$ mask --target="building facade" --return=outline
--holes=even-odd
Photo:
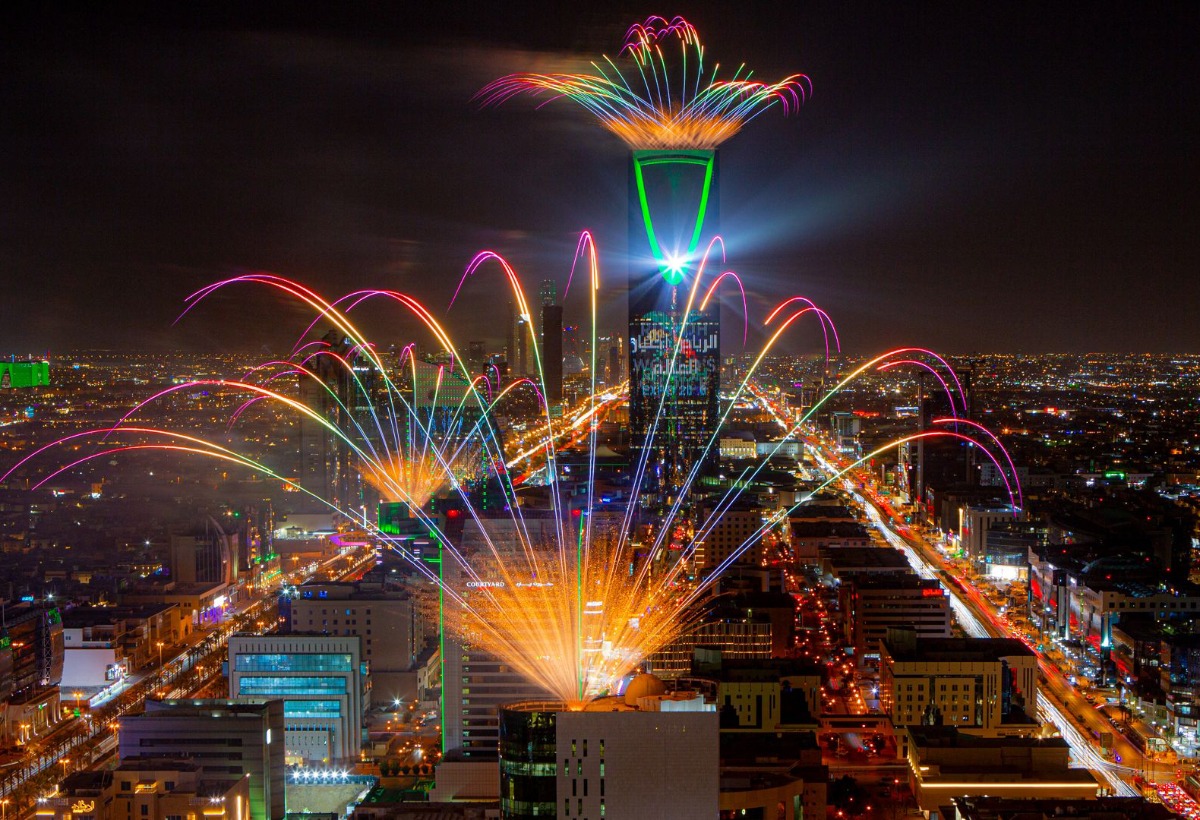
[[[705,310],[699,310],[700,295],[689,311],[688,296],[703,255],[719,224],[717,154],[716,150],[634,150],[631,157],[629,217],[629,325],[630,433],[634,457],[645,459],[646,473],[642,487],[648,495],[666,499],[677,495],[693,466],[705,473],[715,467],[719,449],[714,439],[717,424],[720,365],[720,312],[716,300]]]
[[[122,760],[175,758],[188,759],[199,765],[204,779],[232,782],[248,777],[250,817],[254,820],[281,820],[285,813],[284,790],[285,786],[284,703],[280,700],[245,698],[238,700],[187,700],[147,701],[144,714],[121,717],[119,731],[119,755]]]
[[[840,585],[846,602],[843,610],[849,644],[853,646],[859,666],[877,666],[879,659],[879,642],[888,636],[888,629],[908,627],[915,630],[918,642],[930,638],[950,638],[951,611],[947,593],[937,579],[923,579],[910,572],[852,575]]]
[[[272,635],[265,636],[238,634],[230,637],[228,646],[229,690],[231,696],[279,699],[283,701],[285,757],[289,762],[312,763],[357,759],[364,739],[364,714],[370,703],[368,668],[361,655],[361,639],[356,636],[333,636],[310,634]]]
[[[418,656],[425,647],[425,626],[414,597],[407,592],[382,589],[379,585],[370,585],[357,582],[310,582],[299,587],[295,598],[290,603],[290,630],[297,633],[318,633],[339,636],[357,636],[361,638],[363,657],[370,665],[374,689],[383,697],[411,687],[403,684],[399,677],[412,672]]]
[[[718,816],[719,750],[717,714],[700,699],[675,700],[651,696],[639,698],[603,698],[581,711],[569,711],[559,702],[527,702],[506,707],[501,714],[500,768],[501,776],[501,817],[510,820],[538,817],[579,818],[623,818],[627,820],[658,820],[662,818],[714,818]]]
[[[1035,654],[1017,639],[964,638],[924,639],[918,642],[914,631],[893,629],[880,645],[880,705],[896,727],[935,723],[980,734],[1023,734],[1037,727],[1037,663]]]
[[[40,820],[130,820],[244,820],[249,811],[249,778],[214,780],[206,776],[201,766],[193,761],[160,759],[123,762],[113,772],[84,772],[82,777],[68,778],[57,795],[38,802],[35,816]]]

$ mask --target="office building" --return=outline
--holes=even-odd
[[[500,771],[501,817],[507,820],[524,820],[532,817],[654,819],[667,817],[710,818],[718,816],[719,753],[718,718],[712,706],[693,693],[666,694],[663,684],[647,674],[632,680],[624,696],[601,698],[579,711],[569,711],[560,703],[541,701],[505,705],[500,718]]]
[[[62,678],[65,648],[61,614],[58,608],[49,604],[35,602],[3,607],[3,626],[5,637],[12,651],[12,692],[19,693],[59,684]]]
[[[896,727],[938,723],[982,735],[1027,734],[1037,727],[1037,660],[1035,654],[1018,639],[926,638],[918,641],[913,629],[892,629],[880,644],[880,705]]]
[[[169,540],[169,561],[172,578],[178,583],[191,584],[230,584],[237,581],[239,568],[239,541],[237,533],[227,533],[214,518],[208,516],[202,526],[188,532],[171,534]]]
[[[634,457],[646,459],[646,475],[642,486],[649,498],[667,499],[678,495],[694,465],[702,475],[714,470],[719,452],[715,442],[709,447],[717,430],[720,365],[720,311],[715,299],[704,312],[694,303],[688,312],[688,295],[707,245],[719,228],[717,154],[715,150],[634,150],[631,156],[629,191],[629,324],[630,434]]]
[[[542,304],[541,311],[542,350],[541,352],[546,402],[552,406],[562,403],[563,394],[563,306],[552,304]]]
[[[258,698],[243,698],[238,700],[187,700],[147,701],[144,714],[121,717],[119,732],[119,756],[123,762],[168,758],[186,759],[196,763],[205,779],[232,783],[248,777],[250,817],[254,820],[280,820],[285,814],[284,790],[285,782],[284,701]]]
[[[766,557],[762,544],[762,537],[766,512],[762,507],[749,500],[745,499],[722,511],[701,539],[696,542],[693,557],[697,571],[714,570],[729,561],[756,565],[762,564]],[[715,511],[706,507],[700,520],[703,521]]]
[[[511,302],[508,306],[508,334],[506,347],[509,375],[513,378],[519,378],[527,375],[529,366],[528,355],[528,337],[532,331],[531,316],[521,313],[518,306]]]
[[[356,636],[335,636],[304,634],[258,636],[246,634],[234,634],[228,642],[229,693],[233,698],[250,697],[283,700],[286,758],[289,763],[315,763],[357,759],[364,739],[364,714],[370,703],[368,669],[361,656],[361,639]]]
[[[742,660],[725,658],[720,651],[700,648],[696,652],[688,684],[713,698],[722,717],[722,732],[773,732],[811,726],[822,713],[821,688],[823,670],[814,662],[796,659]]]
[[[416,598],[406,591],[384,589],[378,584],[358,582],[309,582],[299,587],[295,598],[290,601],[290,631],[297,633],[316,633],[338,636],[356,636],[361,638],[363,658],[370,665],[373,689],[381,699],[411,698],[416,695],[414,666],[426,643],[426,626],[418,610]]]
[[[879,659],[879,642],[887,637],[889,629],[908,628],[913,630],[919,643],[931,638],[951,638],[951,615],[949,597],[938,580],[920,578],[910,571],[896,573],[851,575],[843,581],[839,589],[847,641],[853,647],[859,666],[877,666]]]
[[[386,388],[376,366],[353,341],[331,329],[319,342],[320,354],[306,358],[307,371],[298,375],[298,400],[314,411],[319,419],[302,413],[297,420],[300,486],[307,492],[302,500],[302,512],[325,513],[329,509],[317,499],[326,499],[342,509],[357,509],[364,505],[374,506],[373,494],[355,466],[357,455],[349,443],[330,429],[321,419],[364,447],[363,432],[374,430],[373,416],[377,402],[381,401]]]
[[[444,627],[445,616],[443,612],[442,679],[443,683],[442,722],[443,754],[449,760],[495,762],[499,740],[499,706],[515,700],[544,699],[551,696],[544,689],[528,681],[508,664],[491,653],[464,641]],[[494,561],[476,522],[468,521],[457,541],[459,549],[470,561],[476,577],[467,579],[457,561],[445,560],[439,564],[443,584],[468,600],[475,595],[480,595],[479,584],[502,582],[501,568]],[[514,567],[524,560],[513,520],[506,516],[485,519],[483,523],[495,546],[502,551],[511,548]],[[524,523],[533,543],[553,543],[553,515],[530,510],[525,513]]]
[[[959,538],[963,551],[981,570],[986,559],[986,533],[992,524],[1004,521],[1020,521],[1024,516],[1023,512],[1007,504],[976,504],[966,506],[960,510]]]
[[[898,549],[866,546],[830,546],[818,548],[818,563],[826,583],[841,583],[843,579],[868,574],[892,574],[909,570],[910,564],[904,554]]]
[[[789,521],[789,543],[794,557],[797,562],[810,565],[819,563],[822,550],[831,547],[851,547],[868,548],[872,543],[868,532],[862,525],[851,519],[843,520],[831,520],[827,519],[815,520],[802,519]]]
[[[770,606],[765,610],[757,610],[751,605],[742,605],[741,598],[753,597],[727,594],[706,600],[695,606],[700,610],[694,618],[692,627],[646,659],[646,667],[659,677],[674,678],[689,675],[698,651],[718,652],[722,658],[729,660],[764,660],[772,657],[776,627],[770,610],[777,607]],[[789,622],[786,628],[788,636],[792,634],[793,623]],[[761,593],[765,598],[774,599],[773,595]],[[794,616],[794,603],[791,610]],[[780,642],[786,645],[786,639]]]
[[[1018,580],[1024,582],[1028,581],[1030,557],[1035,548],[1048,544],[1048,528],[1044,524],[1022,520],[1001,520],[991,524],[984,535],[985,551],[984,562],[986,573],[992,577],[1008,581]]]

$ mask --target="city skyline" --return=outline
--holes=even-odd
[[[475,251],[488,246],[509,257],[528,280],[564,280],[578,229],[593,230],[607,270],[624,271],[624,146],[567,103],[551,103],[535,118],[522,106],[483,110],[470,99],[489,79],[511,70],[586,67],[585,55],[616,52],[627,12],[596,9],[577,16],[534,16],[533,24],[450,9],[437,19],[370,14],[347,22],[322,13],[282,20],[261,9],[251,13],[209,11],[185,21],[168,12],[71,17],[50,12],[11,12],[6,57],[13,62],[0,89],[12,126],[0,133],[1,173],[13,195],[0,242],[11,313],[0,347],[12,353],[113,345],[208,350],[283,342],[262,329],[264,305],[232,298],[216,313],[171,324],[194,288],[238,269],[268,269],[335,293],[369,282],[410,290],[436,306]],[[1197,301],[1194,163],[1184,142],[1197,113],[1187,90],[1195,75],[1180,41],[1190,12],[1181,7],[1088,18],[1024,8],[853,12],[808,8],[760,18],[689,5],[682,9],[645,9],[692,18],[716,56],[740,54],[765,78],[801,70],[813,79],[813,96],[790,118],[773,111],[723,146],[723,226],[731,267],[745,277],[753,315],[765,313],[765,297],[785,289],[806,292],[837,316],[850,353],[871,352],[894,340],[952,351],[1191,350],[1198,339],[1175,307]],[[486,299],[468,296],[448,316],[454,328],[488,315]],[[502,319],[485,334],[496,344],[505,337]],[[616,327],[624,305],[601,313]]]
[[[1200,816],[1200,350],[1186,310],[1200,299],[1192,131],[1190,8],[1118,10],[1099,15],[1033,7],[792,7],[765,16],[691,1],[676,9],[523,7],[321,8],[235,5],[1,12],[0,176],[11,204],[0,220],[0,269],[12,269],[0,342],[0,592],[7,614],[0,637],[0,801],[21,820],[113,819],[173,820],[200,804],[214,820],[433,810],[458,817],[839,817],[1005,813],[1017,798],[1040,815]]]

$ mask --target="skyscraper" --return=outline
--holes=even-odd
[[[368,358],[361,356],[351,340],[331,329],[321,340],[321,354],[310,357],[305,364],[310,373],[300,373],[298,399],[319,413],[339,429],[353,434],[356,424],[369,421],[381,386],[377,369]],[[356,456],[349,444],[316,419],[303,414],[298,423],[298,446],[300,458],[300,485],[308,494],[302,504],[314,512],[325,512],[327,508],[313,497],[330,500],[343,509],[356,509],[368,502],[368,488],[355,466]],[[363,430],[372,429],[369,423]]]
[[[702,472],[715,465],[716,449],[701,457],[717,426],[720,361],[720,315],[715,302],[705,311],[698,310],[701,293],[688,311],[688,296],[703,255],[719,223],[717,151],[711,150],[633,150],[631,157],[629,217],[629,332],[630,430],[634,456],[647,458],[644,486],[649,496],[666,499],[679,493],[692,465],[700,461]]]
[[[562,402],[563,372],[563,307],[557,304],[556,288],[553,280],[543,280],[539,291],[541,299],[541,334],[543,375],[547,403],[552,406]]]

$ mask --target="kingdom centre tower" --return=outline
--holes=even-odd
[[[642,502],[657,505],[670,502],[715,464],[718,449],[713,445],[719,420],[720,305],[693,287],[719,229],[719,182],[717,146],[756,115],[778,103],[788,112],[798,106],[809,89],[807,78],[799,74],[771,84],[752,80],[743,66],[727,80],[705,66],[705,51],[693,26],[681,18],[652,17],[629,28],[617,62],[606,58],[593,64],[598,74],[515,74],[494,81],[480,93],[485,103],[499,103],[523,92],[568,97],[588,110],[631,148],[629,180],[629,259],[628,354],[631,455],[641,476]],[[709,265],[720,266],[723,251],[713,247]]]
[[[717,448],[707,448],[719,423],[718,393],[720,369],[720,306],[716,299],[705,309],[688,309],[688,296],[703,253],[717,232],[720,212],[716,149],[670,150],[632,150],[631,155],[629,219],[629,403],[632,455],[635,460],[645,459],[644,498],[671,500],[683,487],[690,466],[700,461],[701,475],[715,467]]]

